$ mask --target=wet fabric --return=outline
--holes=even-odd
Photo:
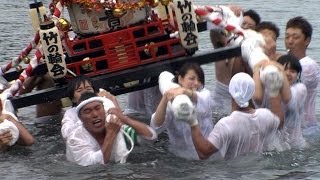
[[[271,112],[271,111],[267,109],[262,108],[260,109],[256,109],[255,113],[251,114],[243,112],[238,111],[234,111],[231,115],[221,119],[214,127],[207,139],[218,149],[220,154],[223,159],[231,159],[236,157],[240,155],[251,153],[261,153],[265,148],[270,140],[270,136],[275,136],[278,127],[280,122],[278,117]]]
[[[318,121],[315,114],[315,109],[316,101],[315,103],[317,92],[317,88],[320,81],[320,69],[318,65],[314,60],[307,56],[303,58],[299,61],[302,67],[301,79],[302,83],[306,85],[307,89],[307,95],[305,103],[305,110],[304,114],[305,118],[303,124],[302,122],[302,127],[305,128],[318,125]]]
[[[5,131],[9,131],[11,134],[12,138],[10,142],[9,143],[10,146],[14,145],[18,139],[19,137],[19,131],[15,124],[14,123],[10,121],[5,119],[4,121],[0,123],[0,134],[4,133]]]
[[[97,164],[104,164],[104,159],[102,151],[100,146],[93,136],[81,125],[71,132],[69,136],[66,141],[66,156],[68,161],[74,162],[80,165],[85,166]],[[122,157],[126,156],[128,151],[125,140],[121,131],[119,131],[112,149],[110,160],[110,162],[121,162]]]
[[[167,105],[165,120],[161,127],[155,126],[154,113],[151,119],[151,126],[155,129],[158,134],[166,130],[169,138],[169,151],[177,156],[182,157],[188,159],[194,159],[198,160],[199,158],[194,146],[191,135],[191,130],[190,125],[182,121],[176,120],[173,113],[171,109]],[[212,115],[211,111],[212,105],[211,96],[210,91],[205,88],[198,92],[196,92],[197,96],[197,104],[195,105],[196,109],[197,117],[200,129],[202,134],[207,137],[213,128]]]
[[[301,148],[306,147],[306,142],[304,138],[303,139],[301,124],[303,122],[304,116],[304,103],[307,95],[307,91],[305,85],[301,83],[296,83],[290,87],[291,93],[292,94],[291,98],[289,102],[285,107],[285,117],[284,126],[289,135],[288,138],[288,142],[292,148]]]
[[[246,73],[236,73],[231,79],[229,85],[229,91],[231,95],[237,104],[241,107],[248,107],[249,103],[249,101],[252,97],[254,93],[255,89],[255,84],[253,79]]]
[[[82,125],[82,123],[78,116],[76,112],[76,107],[73,107],[67,110],[66,111],[61,122],[62,126],[61,127],[61,133],[64,140],[66,140],[66,138],[70,136],[71,132],[75,130],[78,126]]]

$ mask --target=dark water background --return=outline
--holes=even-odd
[[[64,155],[65,147],[60,134],[60,119],[56,118],[45,122],[40,119],[35,118],[35,110],[33,106],[20,109],[18,115],[36,138],[36,144],[30,147],[14,147],[9,151],[0,155],[0,179],[301,179],[320,179],[320,145],[319,141],[314,141],[309,149],[303,150],[294,150],[278,153],[268,153],[261,155],[251,155],[237,158],[233,160],[213,162],[207,161],[190,161],[175,157],[166,151],[165,138],[152,145],[141,147],[136,147],[130,156],[127,164],[114,164],[83,167],[67,162]],[[313,38],[307,53],[313,58],[319,61],[320,49],[319,30],[320,32],[319,10],[320,6],[318,0],[307,0],[303,1],[293,0],[289,1],[261,0],[215,1],[202,0],[194,2],[198,4],[237,4],[247,9],[252,8],[259,12],[263,20],[273,21],[281,28],[281,34],[278,43],[278,50],[285,51],[283,42],[285,23],[289,18],[300,15],[304,16],[313,24],[314,30]],[[5,63],[8,58],[17,56],[19,52],[32,38],[32,29],[28,15],[28,5],[30,1],[1,0],[0,7],[0,64]],[[213,89],[215,82],[213,64],[209,64],[202,66],[205,70],[207,88]],[[211,48],[207,31],[201,34],[200,51]],[[125,108],[126,100],[126,95],[118,96],[122,107]],[[317,106],[317,116],[320,116],[319,104]],[[48,0],[44,0],[44,5],[48,6]]]

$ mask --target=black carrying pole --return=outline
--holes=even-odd
[[[115,95],[118,95],[134,91],[143,89],[154,86],[158,84],[158,78],[159,74],[163,71],[168,71],[173,72],[179,69],[183,63],[188,62],[195,62],[201,64],[206,64],[214,62],[228,58],[239,56],[241,55],[241,50],[240,46],[230,47],[220,48],[216,50],[207,51],[203,52],[199,51],[193,56],[186,56],[169,60],[161,61],[154,63],[136,67],[129,69],[97,76],[92,78],[97,87],[106,89]],[[42,90],[35,91],[22,95],[16,96],[9,98],[14,108],[17,109],[37,104],[39,104],[56,100],[66,97],[65,93],[68,85],[62,85]]]

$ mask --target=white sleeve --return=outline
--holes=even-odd
[[[61,127],[61,133],[64,140],[66,140],[66,138],[70,136],[71,132],[77,127],[78,127],[80,119],[78,117],[75,111],[75,108],[71,108],[66,111],[61,122],[62,126]]]
[[[202,114],[210,113],[212,112],[207,110],[209,109],[212,110],[213,105],[212,105],[213,103],[210,91],[209,90],[204,88],[203,90],[202,88],[202,90],[198,92],[198,91],[196,92],[197,96],[197,102],[196,106],[197,112],[204,113]]]
[[[78,133],[73,132],[70,138],[68,138],[66,144],[68,153],[66,158],[70,159],[79,165],[85,166],[97,164],[104,164],[104,159],[103,154],[100,147],[98,151],[91,142],[84,136],[82,136]]]
[[[305,85],[301,83],[297,83],[290,88],[291,92],[291,98],[287,105],[290,109],[297,110],[303,106],[304,106],[305,101],[307,96],[307,90]]]
[[[155,113],[152,114],[150,123],[150,127],[154,129],[157,134],[159,134],[164,131],[167,127],[168,122],[172,119],[174,118],[172,111],[167,107],[166,112],[165,119],[162,125],[160,126],[156,126],[155,121],[155,117],[154,119]]]
[[[320,80],[320,73],[319,66],[314,62],[310,60],[311,61],[304,62],[306,63],[301,63],[302,67],[301,79],[302,83],[303,83],[306,85],[307,89],[316,89],[318,84]]]
[[[229,136],[229,128],[223,122],[222,124],[224,118],[218,121],[218,122],[214,127],[214,128],[211,132],[207,138],[209,142],[215,146],[215,148],[217,148],[222,157],[225,157],[226,153],[228,149],[230,137]]]

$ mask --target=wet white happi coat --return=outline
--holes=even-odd
[[[292,94],[291,98],[289,102],[285,107],[285,116],[284,127],[288,133],[289,134],[288,141],[288,143],[292,146],[290,147],[301,148],[306,146],[305,138],[304,140],[302,133],[301,124],[304,119],[304,104],[307,94],[307,90],[304,84],[300,83],[295,83],[297,84],[292,85],[290,89]]]
[[[63,139],[65,140],[70,136],[71,132],[75,130],[78,126],[82,125],[82,123],[78,116],[76,112],[76,107],[71,107],[73,108],[68,109],[65,113],[61,122],[62,123],[61,132]]]
[[[69,136],[66,141],[66,156],[68,161],[74,162],[80,165],[85,166],[97,164],[104,164],[104,157],[100,146],[94,137],[81,125],[69,134]],[[125,140],[121,131],[120,130],[113,145],[110,160],[110,162],[120,162],[121,158],[127,154],[128,150],[125,143]]]
[[[190,125],[182,121],[176,120],[171,109],[167,105],[165,120],[162,126],[158,127],[155,125],[153,115],[151,121],[151,126],[155,129],[158,134],[165,130],[167,131],[169,138],[169,151],[177,156],[182,157],[188,159],[199,159],[199,158],[194,146],[191,135],[191,130]],[[197,103],[196,105],[197,117],[202,134],[207,137],[213,128],[212,113],[212,101],[210,91],[206,89],[202,89],[200,92],[196,91],[197,97]]]
[[[307,89],[307,95],[305,103],[305,110],[304,114],[305,118],[303,123],[302,124],[302,128],[306,128],[317,125],[317,121],[315,113],[315,103],[317,91],[317,88],[320,81],[320,69],[318,65],[314,60],[307,56],[299,60],[300,63],[302,67],[301,79],[302,83],[306,85]]]
[[[278,117],[272,113],[269,109],[262,108],[258,109],[257,108],[255,113],[251,114],[238,111],[234,111],[231,115],[221,119],[214,127],[214,128],[207,139],[218,149],[221,156],[225,159],[229,159],[252,152],[253,153],[259,153],[263,151],[267,143],[271,136],[275,136],[278,127],[280,122]]]

